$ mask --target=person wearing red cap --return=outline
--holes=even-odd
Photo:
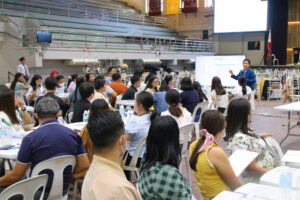
[[[50,74],[50,77],[55,78],[57,77],[59,73],[58,72],[57,70],[52,70]]]

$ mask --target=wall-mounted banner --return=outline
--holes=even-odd
[[[166,3],[167,1],[166,13],[167,15],[178,14],[179,12],[179,0],[167,0]]]
[[[197,12],[197,1],[199,0],[184,0],[184,8],[182,10],[183,13],[186,13]]]
[[[161,0],[149,0],[149,16],[156,16],[161,15]]]

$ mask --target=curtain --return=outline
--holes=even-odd
[[[161,0],[149,0],[149,16],[156,16],[161,15]]]
[[[184,7],[182,11],[184,13],[198,12],[197,11],[197,1],[199,0],[184,0]]]

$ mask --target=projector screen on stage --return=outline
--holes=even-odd
[[[214,23],[214,32],[217,33],[243,32],[247,32],[266,31],[267,29],[267,19],[268,1],[254,0],[215,0]]]
[[[214,76],[218,76],[221,80],[223,86],[231,87],[233,86],[237,86],[238,84],[237,80],[232,79],[230,75],[229,70],[232,70],[234,74],[238,74],[240,70],[244,69],[243,68],[242,63],[246,56],[242,55],[240,56],[199,56],[196,58],[195,79],[197,81],[202,85],[209,87],[211,86],[212,79]]]

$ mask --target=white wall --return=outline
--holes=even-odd
[[[260,32],[262,33],[235,33],[221,34],[217,34],[215,38],[216,44],[216,51],[217,55],[244,55],[251,60],[251,64],[254,65],[258,65],[263,64],[264,60],[263,60],[265,44],[264,43],[264,32]],[[248,50],[248,41],[260,41],[260,50]]]

